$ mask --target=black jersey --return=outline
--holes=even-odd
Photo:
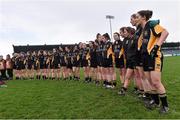
[[[40,64],[40,69],[43,69],[44,65],[44,56],[43,55],[39,55],[38,60]]]
[[[102,46],[103,46],[102,53],[103,58],[108,58],[108,48],[109,50],[111,46],[112,48],[112,43],[109,41],[105,42]]]
[[[17,58],[13,57],[12,58],[13,69],[16,69],[15,60]]]
[[[33,61],[33,60],[32,56],[27,56],[26,61],[26,68],[28,69],[32,69]]]
[[[84,48],[82,52],[82,58],[83,60],[87,60],[86,57],[88,53],[89,49],[90,48]]]
[[[38,56],[33,56],[33,66],[35,70],[39,69],[40,68],[40,64]]]
[[[148,21],[145,26],[142,32],[142,38],[143,36],[142,41],[142,53],[150,53],[150,52],[156,43],[157,39],[158,38],[160,37],[162,32],[163,32],[164,28],[163,27],[158,24],[160,23],[152,24],[153,21]]]
[[[66,67],[70,69],[72,69],[73,61],[73,55],[71,51],[67,51],[69,52],[66,52]]]
[[[23,70],[24,68],[25,70],[25,58],[23,56],[20,60],[20,62]]]
[[[66,65],[65,60],[65,52],[63,51],[62,50],[59,54],[59,58],[60,64],[61,66],[65,66]]]
[[[15,63],[16,65],[16,69],[18,70],[25,69],[24,59],[22,57],[18,57],[20,58],[17,58]]]
[[[121,50],[122,46],[122,41],[120,40],[115,40],[114,44],[113,45],[113,49],[115,56],[115,58],[119,58],[119,54]]]
[[[14,65],[15,69],[17,69],[17,70],[21,69],[20,66],[20,58],[15,58],[15,62]]]
[[[102,57],[103,53],[102,55],[104,44],[104,42],[98,42],[98,45],[96,51],[98,57]]]
[[[46,64],[47,66],[47,68],[52,69],[53,69],[54,65],[53,67],[53,57],[52,56],[48,56]]]
[[[72,59],[73,55],[71,51],[67,52],[66,51],[66,56],[67,64],[72,64]]]
[[[77,63],[79,59],[78,56],[79,58],[78,53],[79,55],[79,50],[74,50],[72,53],[72,59],[73,65],[77,65]]]
[[[83,48],[79,49],[79,54],[78,52],[80,62],[82,59],[83,49],[81,49]]]
[[[126,41],[128,41],[127,48],[127,49],[126,53],[127,51],[126,55],[126,59],[135,59],[136,58],[137,50],[137,41],[132,38],[130,38]]]
[[[79,54],[80,60],[79,60],[81,68],[82,67],[87,67],[88,66],[88,62],[87,58],[88,50],[90,49],[86,48],[82,48],[79,50]]]
[[[96,61],[98,61],[97,56],[96,48],[92,48],[94,47],[90,48],[90,66],[93,67],[97,67],[98,62]]]
[[[142,27],[139,25],[136,30],[134,36],[134,40],[137,41],[137,48],[139,52],[141,50],[142,40]]]
[[[129,42],[128,38],[124,38],[122,44],[122,48],[123,46],[125,58],[127,58],[127,50],[128,42]]]
[[[53,54],[53,64],[54,68],[58,68],[58,66],[60,62],[59,60],[60,58],[59,54],[56,52]]]
[[[97,58],[97,55],[96,48],[90,48],[90,58],[91,62],[92,62],[97,60],[96,56]]]
[[[102,54],[104,43],[105,42],[100,41],[102,42],[97,42],[96,54],[97,58],[96,56],[97,60],[97,62],[98,66],[102,66],[103,62],[103,58]]]
[[[47,64],[48,56],[46,55],[45,54],[43,64],[45,69],[49,68],[48,67]]]

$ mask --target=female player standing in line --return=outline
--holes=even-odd
[[[161,50],[161,46],[166,39],[168,35],[168,32],[162,26],[158,25],[151,25],[149,21],[149,20],[152,16],[153,12],[149,10],[142,10],[137,13],[138,24],[139,23],[143,29],[142,48],[143,62],[143,66],[145,73],[146,76],[150,78],[150,81],[156,91],[155,92],[153,101],[150,101],[149,106],[151,107],[158,106],[159,104],[159,98],[160,98],[162,105],[161,110],[160,108],[160,113],[167,113],[169,109],[167,100],[166,91],[161,81],[161,74],[163,62],[163,56]]]

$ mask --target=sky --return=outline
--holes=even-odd
[[[156,20],[160,18],[160,24],[170,33],[166,41],[169,42],[176,42],[180,41],[180,0],[0,0],[0,55],[13,54],[13,49],[12,45],[33,45],[56,44],[67,44],[90,41],[95,39],[97,32],[102,34],[107,32],[110,33],[109,21],[106,19],[106,15],[112,15],[115,17],[112,21],[112,32],[119,32],[119,28],[126,26],[131,26],[130,21],[130,16],[140,10],[153,10],[153,15],[152,19]]]

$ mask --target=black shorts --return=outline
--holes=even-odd
[[[69,69],[73,69],[72,68],[73,65],[70,63],[68,63],[66,67]]]
[[[13,69],[16,69],[17,66],[15,65],[13,65]]]
[[[143,67],[144,71],[157,71],[161,72],[162,71],[163,63],[163,54],[159,51],[158,50],[157,57],[153,58],[147,53],[148,54],[144,54],[142,55],[143,57]]]
[[[103,61],[103,67],[107,68],[108,67],[113,67],[113,62],[112,57],[108,58],[104,58]]]
[[[18,65],[16,69],[18,70],[22,70],[25,69],[25,65],[21,64],[19,65]]]
[[[75,67],[80,67],[80,59],[76,61],[78,62],[76,64],[78,65]]]
[[[88,61],[86,59],[82,59],[81,62],[81,67],[87,67],[88,65]]]
[[[65,67],[66,65],[65,60],[64,62],[64,58],[60,58],[60,66]]]
[[[127,59],[126,62],[126,68],[129,69],[127,68],[132,69],[136,69],[137,63],[136,65],[136,60],[134,59]]]
[[[140,52],[139,50],[136,55],[136,60],[137,66],[138,66],[142,67],[143,65],[143,58],[141,53]]]
[[[48,69],[48,65],[45,64],[44,67],[44,69]]]
[[[23,70],[19,67],[17,67],[16,70]]]
[[[32,68],[33,63],[32,65],[32,63],[28,63],[27,65],[27,69],[31,70]]]
[[[97,60],[94,59],[90,61],[90,67],[97,68]]]
[[[79,67],[79,61],[74,61],[73,63],[73,67]]]
[[[25,69],[25,65],[21,65],[23,66],[20,68]]]
[[[124,59],[122,55],[120,58],[115,58],[115,64],[116,68],[124,68],[125,64],[124,66]]]
[[[37,65],[32,65],[34,66],[34,70],[38,70],[39,69]]]
[[[32,69],[32,65],[28,65],[27,69],[30,70]]]
[[[61,62],[60,65],[60,66],[65,67],[66,65],[66,63],[65,62]]]
[[[95,57],[97,58],[97,66],[103,66],[103,58],[104,57],[100,56]]]
[[[42,63],[42,65],[40,65],[40,69],[45,69],[45,67]]]
[[[58,65],[54,65],[53,68],[55,69],[59,69],[59,66]]]

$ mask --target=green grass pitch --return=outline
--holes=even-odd
[[[8,118],[12,118],[21,119],[19,118],[27,119],[37,119],[39,118],[44,119],[49,118],[53,119],[64,118],[75,118],[79,119],[92,118],[111,118],[109,119],[124,118],[130,119],[137,118],[152,118],[156,119],[165,118],[171,119],[172,118],[180,118],[180,97],[179,93],[180,89],[180,57],[165,57],[164,62],[164,67],[162,75],[162,80],[167,90],[168,100],[169,100],[170,112],[166,115],[161,115],[158,113],[158,109],[150,111],[145,108],[143,104],[136,96],[131,93],[133,87],[131,86],[126,97],[116,95],[120,85],[116,88],[114,90],[106,89],[101,86],[98,87],[91,83],[84,83],[82,78],[80,81],[65,80],[67,81],[59,80],[13,80],[7,82],[8,88],[0,88],[0,119]],[[81,72],[82,77],[83,79],[83,75]]]

